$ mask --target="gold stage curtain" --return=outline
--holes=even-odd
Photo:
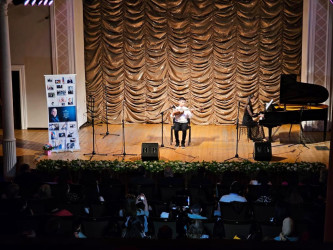
[[[239,102],[241,119],[246,98],[251,93],[257,93],[256,109],[262,108],[264,103],[272,99],[278,103],[279,95],[280,75],[293,73],[299,76],[301,68],[302,22],[303,0],[84,0],[85,53],[86,81],[87,96],[92,95],[95,100],[94,115],[97,120],[106,122],[106,104],[108,122],[112,124],[120,123],[124,116],[125,122],[142,123],[161,123],[161,112],[176,104],[179,97],[186,97],[189,107],[194,109],[192,122],[196,124],[233,124],[237,116],[237,107]],[[166,122],[170,122],[169,111],[164,116]]]

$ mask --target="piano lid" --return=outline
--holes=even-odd
[[[288,75],[282,74],[280,81],[280,104],[318,104],[324,102],[328,99],[329,94],[326,88],[322,87],[323,86],[313,84],[297,82],[295,74]]]

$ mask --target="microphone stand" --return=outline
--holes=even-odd
[[[173,106],[170,107],[160,113],[162,117],[160,118],[162,118],[161,129],[162,130],[161,133],[162,131],[161,138],[162,142],[160,146],[161,147],[165,147],[164,144],[163,140],[164,128],[164,113],[170,109],[175,107]],[[173,149],[175,148],[167,147],[165,148],[169,148]]]
[[[93,148],[91,153],[84,154],[84,156],[90,156],[90,160],[89,158],[90,162],[91,160],[95,155],[105,156],[108,154],[100,154],[95,152],[95,135],[94,112],[94,108],[95,100],[93,96],[89,95],[88,104],[90,101],[91,106],[90,107],[90,111],[92,122],[92,127],[93,133],[92,131],[93,137]]]
[[[105,108],[106,124],[106,128],[107,130],[105,134],[103,133],[99,134],[101,135],[105,135],[103,137],[103,139],[107,136],[109,135],[120,136],[119,134],[111,134],[109,133],[108,124],[109,124],[108,121],[108,108],[107,104],[106,91],[106,85],[104,85],[105,97]]]
[[[236,126],[236,151],[235,156],[225,160],[225,161],[229,161],[236,158],[237,159],[246,160],[246,159],[239,157],[238,152],[239,136],[239,114],[240,104],[240,100],[238,103],[237,113]]]
[[[125,157],[127,155],[132,155],[134,156],[138,154],[127,154],[125,150],[125,128],[124,113],[124,107],[125,99],[123,100],[122,115],[122,136],[123,152],[120,154],[113,154],[113,156],[121,156]]]

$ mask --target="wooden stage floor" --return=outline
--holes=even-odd
[[[191,145],[184,148],[176,148],[170,145],[170,125],[166,124],[164,128],[164,148],[160,148],[160,160],[178,160],[190,162],[197,161],[224,161],[235,156],[236,150],[236,129],[235,125],[210,125],[204,126],[196,125],[192,125],[192,141]],[[94,156],[92,160],[127,160],[132,161],[141,159],[141,144],[147,142],[156,142],[161,144],[161,124],[125,124],[126,144],[126,154],[138,154],[135,156],[113,156],[113,154],[123,154],[122,137],[122,130],[121,125],[109,125],[109,132],[112,134],[119,134],[120,136],[109,135],[103,139],[102,133],[106,133],[106,125],[95,126],[96,141],[95,139],[95,149],[96,153],[100,153],[107,154],[107,156]],[[299,143],[299,126],[294,126],[289,137],[289,125],[283,125],[276,132],[273,137],[272,150],[273,155],[272,162],[294,162],[299,161],[322,162],[328,165],[329,157],[330,137],[330,133],[327,133],[327,140],[323,141],[322,132],[303,132],[303,139],[304,145]],[[65,160],[80,159],[88,159],[91,158],[83,154],[92,152],[92,127],[88,126],[80,129],[79,134],[81,151],[71,152],[54,153],[50,156],[43,155],[42,146],[48,142],[48,130],[15,130],[17,142],[17,155],[19,158],[19,163],[25,162],[34,167],[39,160],[46,159],[61,159]],[[246,133],[242,133],[240,138],[238,151],[239,157],[253,161],[253,142],[247,139]],[[265,134],[268,135],[268,131],[265,128]],[[276,128],[272,131],[275,132]]]

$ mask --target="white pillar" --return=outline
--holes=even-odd
[[[0,74],[1,96],[2,113],[3,133],[3,170],[5,178],[15,177],[17,157],[16,156],[16,141],[14,131],[13,101],[12,92],[11,62],[10,49],[9,37],[8,16],[7,9],[8,11],[8,5],[7,0],[0,0]]]

